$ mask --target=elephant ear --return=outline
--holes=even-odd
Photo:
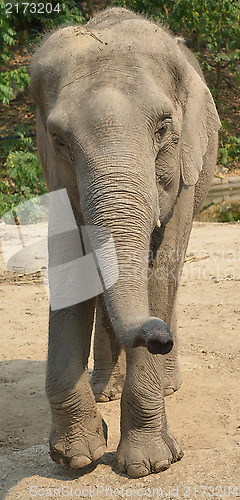
[[[191,186],[197,183],[203,164],[204,156],[207,152],[208,144],[211,139],[211,135],[215,133],[221,126],[217,111],[211,94],[205,83],[189,63],[187,63],[188,67],[188,71],[185,83],[185,90],[187,97],[183,106],[184,114],[183,118],[182,141],[181,168],[183,181],[186,186]]]

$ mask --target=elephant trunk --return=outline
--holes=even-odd
[[[106,254],[102,256],[104,271],[103,287],[104,291],[104,300],[111,323],[121,344],[126,347],[132,347],[145,346],[151,354],[166,354],[172,349],[173,345],[172,335],[167,325],[161,319],[150,316],[148,297],[148,271],[150,236],[157,219],[156,212],[157,212],[156,193],[147,186],[142,186],[142,182],[135,177],[133,182],[124,180],[125,174],[119,175],[117,189],[113,186],[116,181],[116,168],[111,183],[111,174],[105,175],[105,183],[104,190],[99,189],[97,180],[80,194],[82,201],[82,207],[85,223],[91,227],[104,228],[111,232],[117,258],[118,278],[112,286],[106,288],[105,283],[111,279],[112,267],[112,254],[106,250]],[[95,248],[100,246],[99,237],[95,237],[97,241],[92,242]],[[149,191],[153,193],[152,198],[148,195]],[[108,178],[108,184],[106,187],[106,178]]]

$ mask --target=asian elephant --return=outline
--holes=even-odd
[[[219,120],[214,103],[195,58],[179,38],[175,38],[163,27],[123,8],[110,8],[99,14],[85,25],[68,26],[48,35],[34,55],[31,66],[31,84],[37,107],[37,134],[39,155],[49,191],[66,188],[78,227],[84,225],[108,228],[113,238],[119,267],[119,278],[96,299],[91,298],[69,307],[50,311],[48,361],[46,387],[52,413],[52,427],[50,439],[50,455],[57,463],[74,468],[81,468],[100,458],[106,449],[106,425],[101,418],[94,395],[99,402],[121,397],[121,437],[118,449],[118,463],[120,471],[138,477],[163,470],[182,457],[183,453],[168,427],[165,413],[164,396],[178,389],[181,383],[176,360],[177,351],[175,305],[178,285],[194,217],[207,193],[216,162]],[[87,368],[93,324],[95,324],[95,363],[91,386],[88,380]],[[122,368],[126,353],[126,378]]]

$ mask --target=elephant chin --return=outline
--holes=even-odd
[[[153,354],[160,354],[164,355],[169,353],[173,347],[173,339],[172,334],[165,322],[160,319],[156,318],[151,318],[143,323],[140,328],[138,333],[135,334],[135,338],[133,347],[143,346],[147,347],[148,351]]]

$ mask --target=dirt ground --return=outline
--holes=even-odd
[[[64,469],[52,462],[48,453],[48,436],[50,428],[50,414],[44,388],[47,346],[48,301],[42,283],[27,283],[20,279],[14,283],[5,269],[3,258],[0,262],[0,312],[1,316],[0,357],[0,415],[0,495],[6,499],[63,498],[162,498],[167,499],[240,498],[240,419],[240,365],[239,361],[240,341],[240,224],[195,223],[190,242],[179,293],[178,306],[180,349],[180,360],[183,382],[179,391],[166,399],[166,408],[169,423],[185,454],[181,461],[172,465],[169,470],[140,479],[130,479],[117,471],[116,450],[119,438],[119,402],[99,403],[99,408],[109,428],[108,451],[97,463],[81,471]]]

